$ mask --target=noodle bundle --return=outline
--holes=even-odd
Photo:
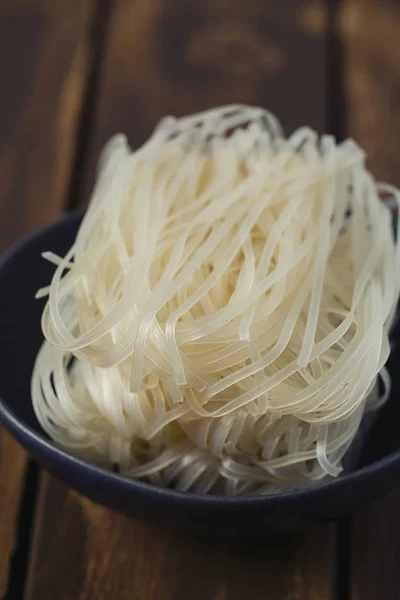
[[[389,354],[388,333],[395,314],[400,282],[400,253],[392,229],[392,214],[379,195],[386,192],[398,206],[400,194],[394,187],[376,183],[366,168],[364,154],[351,139],[339,144],[330,135],[319,136],[309,128],[300,128],[286,140],[275,117],[263,109],[231,105],[180,119],[164,118],[144,146],[132,153],[123,135],[114,136],[103,151],[93,195],[72,247],[64,258],[47,251],[43,256],[57,266],[50,284],[36,295],[49,297],[41,318],[45,340],[37,357],[32,379],[32,396],[35,413],[42,427],[56,443],[75,454],[135,478],[142,478],[155,484],[203,494],[270,494],[304,487],[341,473],[343,458],[352,443],[366,411],[374,410],[387,399],[390,381],[384,366]]]

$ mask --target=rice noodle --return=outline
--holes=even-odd
[[[392,230],[392,213],[379,198],[380,192],[390,193],[390,208],[398,208],[400,193],[393,187],[376,183],[364,165],[364,154],[353,141],[337,142],[303,127],[285,140],[275,117],[263,109],[229,105],[180,119],[164,118],[146,144],[132,153],[124,136],[116,135],[104,149],[92,198],[73,245],[64,258],[49,251],[42,256],[57,267],[49,286],[38,291],[38,297],[50,295],[41,319],[45,340],[37,358],[32,379],[33,407],[43,428],[55,442],[72,452],[133,477],[195,493],[270,494],[304,487],[341,473],[341,463],[356,434],[365,411],[380,407],[389,394],[390,380],[384,366],[389,354],[388,333],[394,318],[400,286],[400,252]],[[381,371],[384,392],[378,395],[376,381]]]

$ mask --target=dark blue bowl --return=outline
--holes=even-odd
[[[321,524],[348,514],[385,493],[400,482],[400,438],[397,425],[400,418],[400,406],[399,402],[400,380],[399,370],[392,368],[400,358],[398,349],[393,351],[389,364],[393,381],[393,390],[390,400],[379,416],[369,437],[359,468],[335,480],[306,490],[269,497],[209,497],[173,491],[123,477],[73,457],[53,444],[39,426],[32,408],[30,396],[30,380],[34,359],[42,340],[40,321],[43,303],[34,299],[35,291],[50,281],[54,268],[41,258],[41,252],[51,249],[61,255],[65,254],[72,242],[82,217],[82,213],[72,213],[56,224],[30,237],[9,253],[0,266],[0,328],[3,352],[0,373],[0,419],[22,445],[52,474],[93,500],[127,514],[161,521],[180,530],[204,536],[252,537],[286,532]],[[395,330],[394,339],[399,336]]]

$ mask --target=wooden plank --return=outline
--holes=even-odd
[[[325,600],[329,598],[330,573],[331,530],[317,530],[308,535],[300,535],[254,543],[231,543],[201,541],[179,536],[168,530],[154,527],[114,514],[67,489],[63,484],[44,474],[42,479],[37,528],[33,547],[34,561],[31,567],[26,600],[57,598],[61,600],[105,600],[110,598],[144,600],[241,600],[247,597],[257,599]]]
[[[320,0],[282,2],[249,0],[245,3],[222,0],[216,1],[176,0],[136,1],[116,0],[109,31],[85,181],[85,198],[92,182],[95,160],[104,141],[115,131],[125,131],[134,147],[144,141],[159,118],[166,113],[181,115],[215,105],[237,101],[264,105],[280,114],[289,130],[305,122],[321,130],[326,127],[325,94],[325,11]],[[40,485],[40,498],[26,599],[47,598],[91,600],[110,598],[144,600],[229,599],[256,598],[329,600],[331,596],[332,529],[326,528],[308,535],[268,541],[255,545],[208,543],[179,537],[171,531],[154,528],[116,514],[83,498],[45,474]]]
[[[374,600],[378,598],[394,600],[400,600],[400,576],[399,572],[400,550],[400,520],[398,507],[400,502],[400,487],[396,490],[357,515],[352,519],[351,540],[352,553],[351,557],[350,586],[352,600]]]
[[[9,433],[5,431],[3,427],[0,427],[0,543],[0,597],[2,598],[7,588],[10,563],[10,559],[15,543],[15,527],[26,463],[26,454],[16,443]]]
[[[288,133],[300,125],[307,124],[321,131],[325,129],[327,122],[325,95],[326,91],[326,44],[327,12],[323,0],[293,0],[277,3],[272,0],[239,2],[232,0],[139,0],[133,1],[117,0],[103,72],[102,91],[96,113],[83,199],[88,197],[93,181],[93,174],[100,149],[110,136],[119,131],[126,133],[133,149],[144,142],[158,120],[166,114],[182,115],[229,103],[260,104],[280,116]]]
[[[370,168],[379,179],[400,185],[398,158],[400,150],[400,41],[398,35],[400,24],[400,6],[397,0],[348,0],[342,4],[339,24],[342,46],[347,132],[368,151]],[[392,493],[354,517],[351,526],[351,597],[355,600],[373,600],[377,598],[400,599],[400,576],[398,566],[400,558],[400,518],[399,513],[400,487]],[[397,427],[399,412],[387,406],[379,424],[380,432],[379,447],[385,445],[388,451],[399,448]]]
[[[343,53],[346,120],[348,132],[367,150],[370,165],[377,178],[400,185],[398,162],[400,123],[400,82],[399,78],[400,62],[400,42],[396,36],[400,23],[400,4],[395,0],[349,0],[342,3],[340,21]]]
[[[87,30],[93,10],[93,0],[72,0],[68,2],[45,0],[30,2],[19,0],[0,0],[0,51],[3,83],[0,96],[0,252],[4,251],[9,245],[32,230],[56,218],[65,206],[78,119],[87,72],[88,60]],[[2,427],[0,433],[0,598],[6,590],[11,556],[16,544],[15,528],[27,456]]]

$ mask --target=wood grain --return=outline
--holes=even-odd
[[[400,148],[400,42],[398,36],[400,21],[400,3],[396,0],[350,0],[342,3],[340,19],[340,29],[343,49],[344,101],[343,107],[348,133],[356,139],[367,151],[370,166],[377,178],[400,185],[398,156]]]
[[[0,252],[4,251],[9,245],[32,230],[56,218],[65,206],[76,134],[77,119],[81,106],[88,62],[87,30],[93,11],[93,0],[47,1],[0,0],[0,46],[2,87],[0,97]],[[4,594],[7,584],[11,553],[16,546],[15,527],[27,456],[1,427],[0,432],[0,598]]]
[[[107,600],[112,597],[121,600],[239,600],[245,598],[283,600],[328,600],[332,573],[330,569],[330,553],[332,549],[331,529],[317,530],[308,536],[295,536],[248,544],[199,541],[184,537],[179,537],[169,530],[157,528],[115,514],[66,489],[64,485],[43,474],[33,552],[36,559],[31,569],[26,600],[57,598],[61,600]]]
[[[400,600],[400,576],[399,572],[400,556],[400,518],[399,514],[400,488],[397,488],[394,492],[375,503],[373,506],[354,517],[352,521],[351,538],[351,546],[352,550],[350,575],[352,600],[377,600],[381,598],[386,600]]]
[[[400,150],[400,40],[398,34],[400,26],[400,6],[397,0],[348,0],[343,3],[339,22],[344,64],[344,103],[347,132],[365,148],[368,154],[370,168],[378,178],[400,186],[399,156]],[[351,530],[351,596],[353,600],[400,599],[400,575],[398,566],[400,559],[400,515],[399,510],[400,488],[353,518]],[[387,421],[385,431],[394,430],[390,437],[395,440],[397,435],[396,420],[391,425]]]
[[[17,444],[8,432],[5,431],[3,427],[0,427],[0,597],[2,599],[7,587],[11,555],[16,544],[15,536],[16,532],[16,521],[25,469],[26,463],[26,454]]]
[[[117,0],[107,41],[104,69],[102,73],[102,91],[97,108],[83,200],[89,196],[99,151],[107,139],[116,132],[125,132],[133,149],[144,142],[159,119],[166,114],[180,115],[188,114],[214,106],[237,102],[263,105],[280,116],[288,133],[303,123],[322,131],[326,123],[326,25],[327,13],[323,0],[291,0],[279,3],[272,0],[237,2],[233,0],[133,0]]]
[[[124,130],[134,148],[143,142],[159,118],[166,113],[181,115],[222,103],[239,102],[259,104],[278,112],[289,130],[305,122],[322,131],[326,125],[325,68],[326,16],[323,3],[318,0],[284,2],[249,0],[245,3],[225,0],[134,0],[116,0],[107,37],[98,103],[95,111],[93,135],[90,141],[82,202],[87,198],[93,179],[94,165],[101,146],[112,133]],[[45,474],[41,484],[26,599],[97,600],[112,598],[120,600],[237,600],[245,598],[280,600],[327,600],[331,598],[332,529],[325,528],[310,535],[269,541],[255,546],[203,542],[179,537],[171,531],[153,528],[113,513],[83,498]]]

